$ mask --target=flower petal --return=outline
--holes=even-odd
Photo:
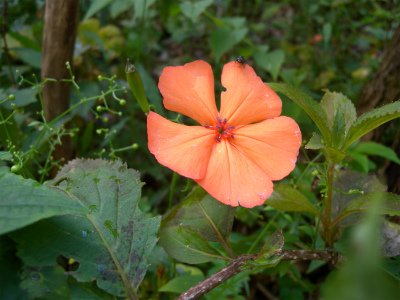
[[[147,118],[148,134],[148,146],[150,151],[156,158],[159,163],[186,177],[197,179],[203,178],[206,172],[212,147],[215,142],[215,136],[214,132],[199,126],[187,126],[175,123],[167,120],[154,112],[150,112]]]
[[[214,79],[211,67],[209,64],[203,61],[194,61],[183,66],[173,67],[166,67],[161,74],[158,87],[164,98],[164,106],[168,109],[189,116],[203,125],[216,125],[218,113],[215,102],[214,91]]]
[[[279,116],[281,113],[282,103],[279,97],[268,85],[264,84],[260,77],[258,77],[252,67],[246,64],[241,64],[235,61],[229,63],[224,66],[222,74],[222,84],[227,90],[221,94],[221,111],[220,115],[222,119],[227,118],[229,125],[234,126],[246,125],[251,123],[263,121],[267,119]]]
[[[299,128],[295,121],[289,117],[281,116],[258,123],[245,126],[234,131],[234,137],[231,141],[243,154],[258,166],[273,180],[279,180],[288,175],[294,169],[301,143],[301,133]]]
[[[234,146],[224,139],[214,145],[208,166],[207,172],[204,178],[196,181],[212,196],[216,199],[225,204],[233,206],[241,206],[250,208],[264,203],[266,198],[270,196],[273,190],[273,185],[271,180],[264,172],[245,156]]]

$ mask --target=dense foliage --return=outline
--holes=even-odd
[[[173,299],[226,266],[241,262],[235,276],[221,281],[202,299],[397,299],[400,279],[400,229],[394,216],[400,216],[400,196],[387,192],[384,175],[379,181],[375,175],[388,163],[399,164],[400,160],[392,148],[399,125],[400,102],[394,102],[358,116],[356,112],[360,91],[377,70],[400,19],[400,1],[335,0],[301,1],[249,1],[201,0],[197,1],[111,0],[79,1],[79,21],[73,59],[65,64],[70,76],[63,79],[71,89],[69,109],[53,120],[46,120],[41,88],[60,78],[40,80],[45,4],[43,0],[3,1],[1,73],[0,78],[0,299]],[[209,61],[214,72],[217,106],[222,88],[220,77],[223,66],[241,55],[283,100],[283,115],[290,116],[300,125],[303,142],[295,169],[289,176],[274,185],[274,192],[264,204],[251,209],[227,206],[215,200],[192,180],[184,177],[159,164],[148,149],[146,115],[149,109],[177,123],[193,125],[193,120],[164,108],[157,84],[163,68],[200,60]],[[67,162],[53,157],[65,135],[72,138],[74,160]],[[361,137],[389,121],[381,142],[360,142]],[[129,80],[132,72],[142,79]]]

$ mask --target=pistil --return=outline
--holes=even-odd
[[[217,119],[218,123],[219,124],[214,126],[208,125],[204,125],[205,128],[208,128],[214,130],[216,135],[215,139],[219,142],[221,142],[221,138],[234,138],[234,136],[232,132],[235,128],[234,126],[228,126],[228,120],[225,118],[223,121],[219,116]]]

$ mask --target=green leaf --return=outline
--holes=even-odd
[[[306,149],[321,150],[325,157],[331,164],[335,164],[343,160],[347,155],[347,154],[335,148],[324,145],[319,135],[315,133],[313,133],[313,135],[310,140],[305,146]]]
[[[41,46],[35,41],[28,37],[17,32],[13,32],[9,31],[8,34],[11,37],[18,41],[24,48],[28,48],[41,52]]]
[[[340,150],[344,150],[357,140],[367,133],[371,131],[377,127],[387,122],[400,116],[400,100],[373,110],[369,112],[364,114],[358,118],[350,128],[345,141]]]
[[[271,195],[266,201],[265,203],[277,209],[287,211],[301,211],[310,212],[319,215],[318,211],[312,203],[299,191],[293,187],[289,185],[282,184],[276,183],[278,184],[274,184],[274,191]]]
[[[0,160],[11,161],[13,157],[11,153],[7,151],[0,151]]]
[[[317,126],[321,132],[323,137],[328,145],[331,145],[332,138],[331,137],[331,133],[326,123],[327,118],[325,112],[317,102],[308,95],[298,88],[293,86],[289,84],[281,83],[268,83],[269,86],[274,90],[282,93],[288,97],[299,106],[304,109]]]
[[[270,257],[276,253],[276,252],[281,250],[284,244],[284,238],[282,234],[282,229],[278,228],[266,241],[259,255],[260,259],[262,257],[266,259]]]
[[[327,91],[321,100],[320,104],[325,112],[327,118],[326,121],[330,129],[332,129],[334,124],[335,119],[338,111],[341,111],[343,113],[345,125],[345,130],[346,134],[356,119],[356,110],[352,101],[342,94],[340,93]]]
[[[108,161],[100,159],[92,160],[84,160],[78,159],[72,161],[64,167],[50,184],[58,184],[60,194],[67,194],[86,208],[87,213],[79,215],[68,215],[56,217],[39,222],[25,229],[12,233],[12,238],[19,243],[19,255],[29,266],[40,266],[53,264],[56,258],[61,254],[66,257],[75,259],[80,265],[78,270],[69,272],[79,281],[91,281],[96,280],[99,287],[114,295],[134,298],[133,294],[142,280],[147,270],[147,258],[157,241],[157,234],[160,222],[160,217],[146,218],[138,207],[142,185],[137,171],[129,169],[119,161]]]
[[[211,35],[211,48],[217,61],[221,58],[221,56],[231,49],[239,42],[244,38],[248,31],[247,27],[238,29],[231,29],[227,27],[219,27],[213,31]]]
[[[110,294],[103,290],[99,288],[98,287],[95,281],[94,281],[87,283],[83,283],[77,282],[77,281],[70,278],[70,280],[69,284],[70,288],[71,300],[83,300],[81,299],[88,300],[118,300],[115,296]]]
[[[280,70],[281,67],[285,59],[285,54],[283,50],[277,50],[266,53],[256,53],[254,54],[254,58],[257,64],[265,70],[269,72],[274,80],[276,80],[279,74]]]
[[[198,0],[196,1],[186,1],[182,3],[179,4],[180,7],[183,14],[194,22],[196,22],[197,19],[199,15],[203,13],[207,7],[211,5],[213,2],[213,0]]]
[[[0,234],[6,233],[33,223],[44,218],[67,213],[84,213],[88,211],[78,203],[66,195],[57,192],[50,187],[44,186],[33,180],[29,179],[25,179],[21,176],[8,172],[0,173],[0,189],[1,193],[0,202]]]
[[[27,279],[22,282],[21,286],[27,290],[28,295],[28,299],[51,299],[70,300],[70,291],[67,282],[68,277],[65,274],[65,270],[60,266],[46,266],[36,270],[29,270],[29,274],[26,274]],[[35,278],[37,280],[32,280],[31,278]]]
[[[82,21],[83,22],[90,18],[91,17],[98,12],[107,5],[113,1],[111,0],[97,0],[92,2],[84,17]]]
[[[207,262],[218,259],[226,259],[206,241],[193,229],[180,226],[173,226],[162,230],[160,233],[160,244],[170,256],[181,262],[195,264]]]
[[[379,213],[391,215],[400,216],[400,196],[387,192],[373,192],[358,197],[349,203],[341,212],[336,219],[332,224],[332,226],[345,217],[351,214],[359,212],[367,212],[370,208],[374,206],[374,201],[378,199],[382,199],[383,201],[379,208]]]
[[[339,103],[338,109],[335,116],[332,133],[332,143],[334,148],[336,149],[340,147],[345,137],[345,124],[343,111],[341,110],[341,106]]]
[[[14,48],[13,51],[17,53],[18,57],[19,58],[24,62],[29,65],[35,68],[40,69],[41,67],[42,53],[39,51],[28,48]]]
[[[236,208],[228,205],[225,205],[211,197],[204,189],[197,185],[188,196],[178,205],[165,215],[161,224],[162,229],[174,226],[181,226],[189,228],[195,231],[208,241],[215,242],[219,242],[221,237],[227,240],[231,232]]]
[[[0,105],[6,108],[11,110],[15,109],[10,105],[14,103],[16,107],[23,107],[29,104],[36,102],[36,96],[37,92],[36,91],[31,89],[32,88],[20,89],[19,90],[12,88],[11,88],[4,90],[0,90],[0,99],[8,97],[8,95],[13,94],[15,95],[15,100],[11,101],[10,100],[3,103]]]
[[[400,160],[395,152],[390,148],[378,143],[374,142],[365,142],[357,145],[355,149],[352,150],[357,152],[366,154],[379,156],[390,160],[398,164],[400,164]],[[0,154],[0,160],[1,158],[1,152]]]
[[[186,274],[188,275],[184,275],[174,278],[167,283],[158,290],[160,292],[170,292],[179,293],[179,294],[183,293],[200,282],[204,279],[204,275],[194,275]]]

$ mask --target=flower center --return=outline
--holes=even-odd
[[[219,142],[221,142],[221,139],[224,138],[234,138],[234,136],[232,132],[235,128],[234,126],[228,126],[226,117],[223,121],[220,117],[217,118],[218,122],[218,125],[214,126],[208,125],[204,125],[205,128],[208,128],[214,130],[216,136],[215,139]]]

